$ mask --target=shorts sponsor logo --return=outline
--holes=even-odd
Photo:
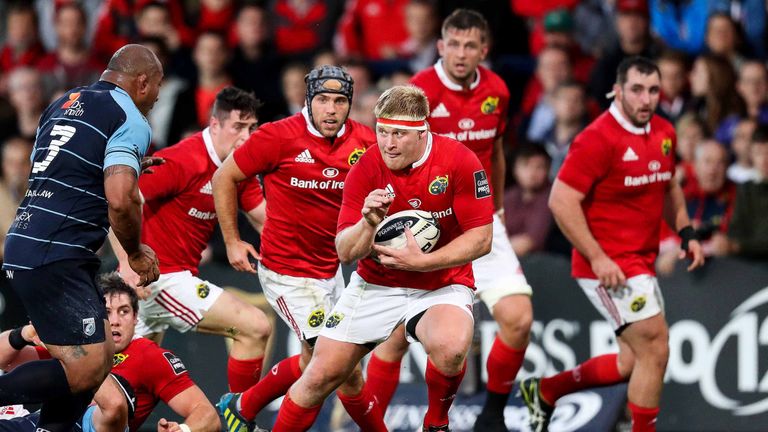
[[[210,290],[209,285],[205,283],[201,283],[196,286],[196,288],[197,296],[202,299],[206,299],[210,292]]]
[[[672,139],[670,138],[664,138],[662,141],[661,145],[661,149],[664,156],[668,156],[670,153],[672,145]]]
[[[172,368],[175,374],[178,375],[187,371],[187,370],[181,359],[174,354],[170,352],[164,352],[163,355],[166,359]]]
[[[129,355],[121,353],[117,353],[113,355],[113,367],[115,367],[119,365],[125,361],[129,356]]]
[[[413,199],[409,199],[408,202],[414,209],[418,209],[421,205],[422,203],[420,199],[414,198]]]
[[[491,114],[495,112],[499,104],[499,97],[495,97],[489,96],[482,102],[481,107],[481,112],[484,114]]]
[[[645,306],[646,304],[646,297],[642,295],[633,299],[631,304],[630,307],[633,313],[634,312],[638,312],[642,310]]]
[[[328,178],[332,178],[336,177],[339,173],[339,170],[335,168],[330,167],[323,169],[323,175]]]
[[[317,309],[310,314],[308,318],[308,325],[313,328],[318,327],[322,325],[325,319],[325,313],[323,309]]]
[[[464,130],[468,130],[472,129],[475,125],[475,123],[473,119],[469,118],[464,118],[459,120],[458,125],[460,129]]]
[[[343,320],[344,316],[344,314],[337,312],[335,312],[327,319],[325,324],[326,328],[334,328]]]
[[[491,196],[491,190],[487,175],[484,170],[480,170],[473,173],[475,182],[475,195],[477,199],[485,198]]]
[[[449,184],[449,180],[448,175],[443,176],[437,176],[429,185],[428,191],[429,189],[430,194],[434,195],[438,195],[446,192],[447,188]]]
[[[351,166],[357,163],[357,162],[361,156],[365,153],[365,149],[355,148],[350,154],[348,157],[348,164]]]
[[[10,270],[6,270],[6,275],[7,279],[12,280],[14,277],[14,271]]]
[[[94,334],[96,330],[95,320],[92,316],[91,318],[86,318],[82,320],[82,324],[83,332],[86,336],[90,337]]]

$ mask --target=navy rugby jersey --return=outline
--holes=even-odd
[[[139,174],[141,159],[147,150],[151,137],[150,126],[127,93],[112,83],[98,81],[90,86],[73,89],[51,104],[42,114],[31,159],[33,165],[29,178],[29,188],[6,237],[3,269],[32,269],[58,260],[93,258],[103,243],[109,227],[107,202],[105,195],[103,170],[112,165],[126,165],[134,168]]]

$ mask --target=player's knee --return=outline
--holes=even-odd
[[[258,313],[255,313],[241,323],[242,327],[242,336],[258,343],[265,344],[272,332],[272,327],[268,319],[259,309],[254,307]]]
[[[463,341],[461,335],[453,342],[446,340],[443,342],[435,344],[429,353],[429,357],[433,364],[440,370],[445,373],[458,373],[462,367],[468,351],[469,346],[471,342],[471,336],[468,341]]]
[[[494,316],[500,328],[500,332],[504,341],[513,346],[518,347],[527,345],[531,328],[533,321],[533,313],[531,307],[506,307],[501,310],[494,308],[497,313]]]

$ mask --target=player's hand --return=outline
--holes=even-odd
[[[146,300],[151,293],[151,288],[144,286],[139,286],[141,278],[130,266],[128,262],[120,262],[118,270],[121,277],[126,284],[133,288],[140,300]]]
[[[182,430],[178,422],[169,421],[162,417],[157,424],[157,432],[181,432]]]
[[[691,262],[687,269],[689,272],[704,265],[705,261],[703,250],[701,243],[697,240],[689,240],[688,247],[688,251],[681,250],[678,256],[679,259],[684,259],[687,257],[691,257]]]
[[[22,329],[21,335],[24,340],[34,343],[35,345],[42,346],[42,343],[36,331],[36,330],[32,324],[26,324]]]
[[[137,286],[144,287],[159,279],[159,264],[154,251],[148,246],[144,244],[140,244],[139,249],[136,253],[128,256],[128,261],[129,267],[140,277]]]
[[[362,210],[362,214],[367,223],[374,227],[376,227],[385,217],[393,199],[385,189],[375,189],[369,193],[364,202]]]
[[[617,264],[606,255],[604,255],[593,260],[591,263],[592,270],[599,280],[601,285],[607,289],[618,289],[626,285],[626,278],[623,272]]]
[[[261,261],[261,256],[250,243],[238,239],[237,241],[226,244],[227,257],[231,266],[236,270],[252,273],[256,274],[256,263],[251,261],[251,257],[257,261]]]
[[[141,174],[149,174],[153,173],[152,167],[164,164],[165,160],[164,158],[152,156],[147,156],[149,157],[144,157],[141,161]]]
[[[427,271],[424,265],[424,258],[426,254],[421,250],[412,233],[409,228],[405,228],[406,242],[406,247],[399,249],[376,245],[371,246],[373,250],[377,255],[378,261],[387,268],[409,271]]]

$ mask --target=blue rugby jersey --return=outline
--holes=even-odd
[[[140,173],[140,160],[147,151],[151,138],[151,130],[147,121],[124,90],[111,83],[99,81],[91,85],[71,90],[47,107],[41,116],[31,160],[33,165],[29,178],[29,187],[6,237],[3,269],[31,269],[59,260],[92,258],[103,243],[109,227],[107,202],[105,195],[103,170],[112,165],[128,165]]]

